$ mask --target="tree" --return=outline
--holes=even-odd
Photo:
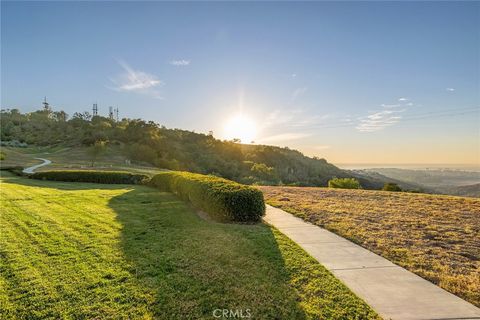
[[[278,183],[278,177],[273,167],[269,167],[266,165],[262,163],[254,163],[250,170],[252,174],[256,177],[263,181],[268,182]]]
[[[106,149],[106,145],[104,141],[97,141],[87,150],[87,154],[89,155],[91,162],[91,166],[93,167],[95,162],[98,158],[100,156],[104,153]]]
[[[331,188],[354,189],[360,189],[362,188],[358,180],[354,178],[335,178],[328,181],[328,187]]]

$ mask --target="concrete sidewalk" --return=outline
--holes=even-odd
[[[46,165],[52,164],[50,163],[53,162],[47,159],[39,158],[35,158],[35,159],[44,161],[43,162],[43,163],[32,166],[24,169],[22,172],[28,174],[33,174],[36,169]]]
[[[366,302],[385,319],[436,319],[440,320],[467,319],[480,319],[480,309],[424,279],[357,245],[320,227],[308,223],[282,210],[267,205],[267,210],[264,221],[275,227],[294,241],[329,270],[355,293]]]

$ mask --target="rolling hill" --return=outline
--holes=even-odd
[[[374,177],[341,169],[323,159],[308,157],[296,150],[265,145],[249,145],[216,139],[212,134],[204,134],[178,129],[169,129],[154,122],[137,119],[123,119],[119,121],[99,116],[92,117],[87,113],[75,113],[70,119],[64,111],[40,110],[29,113],[22,113],[16,109],[8,109],[1,112],[1,135],[2,145],[11,147],[40,146],[68,151],[64,153],[69,162],[77,163],[79,159],[83,159],[85,164],[99,162],[108,165],[110,161],[131,163],[151,166],[157,168],[188,171],[206,174],[212,174],[247,184],[310,186],[326,186],[329,180],[335,177],[342,178],[354,177],[358,179],[365,189],[380,189],[384,183],[391,180],[378,176]],[[98,154],[93,154],[91,150],[97,148]],[[59,161],[65,166],[70,163]],[[72,160],[71,154],[78,154]]]

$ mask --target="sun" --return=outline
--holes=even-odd
[[[229,119],[225,124],[224,128],[225,136],[227,140],[239,139],[243,143],[252,143],[255,139],[257,132],[257,127],[255,122],[248,117],[242,114],[237,114]]]

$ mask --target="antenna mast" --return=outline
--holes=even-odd
[[[47,111],[51,111],[51,109],[49,103],[47,102],[47,98],[45,95],[44,100],[44,102],[42,103],[44,106],[44,110]]]
[[[111,105],[109,108],[109,119],[112,120],[114,119],[113,108]]]

